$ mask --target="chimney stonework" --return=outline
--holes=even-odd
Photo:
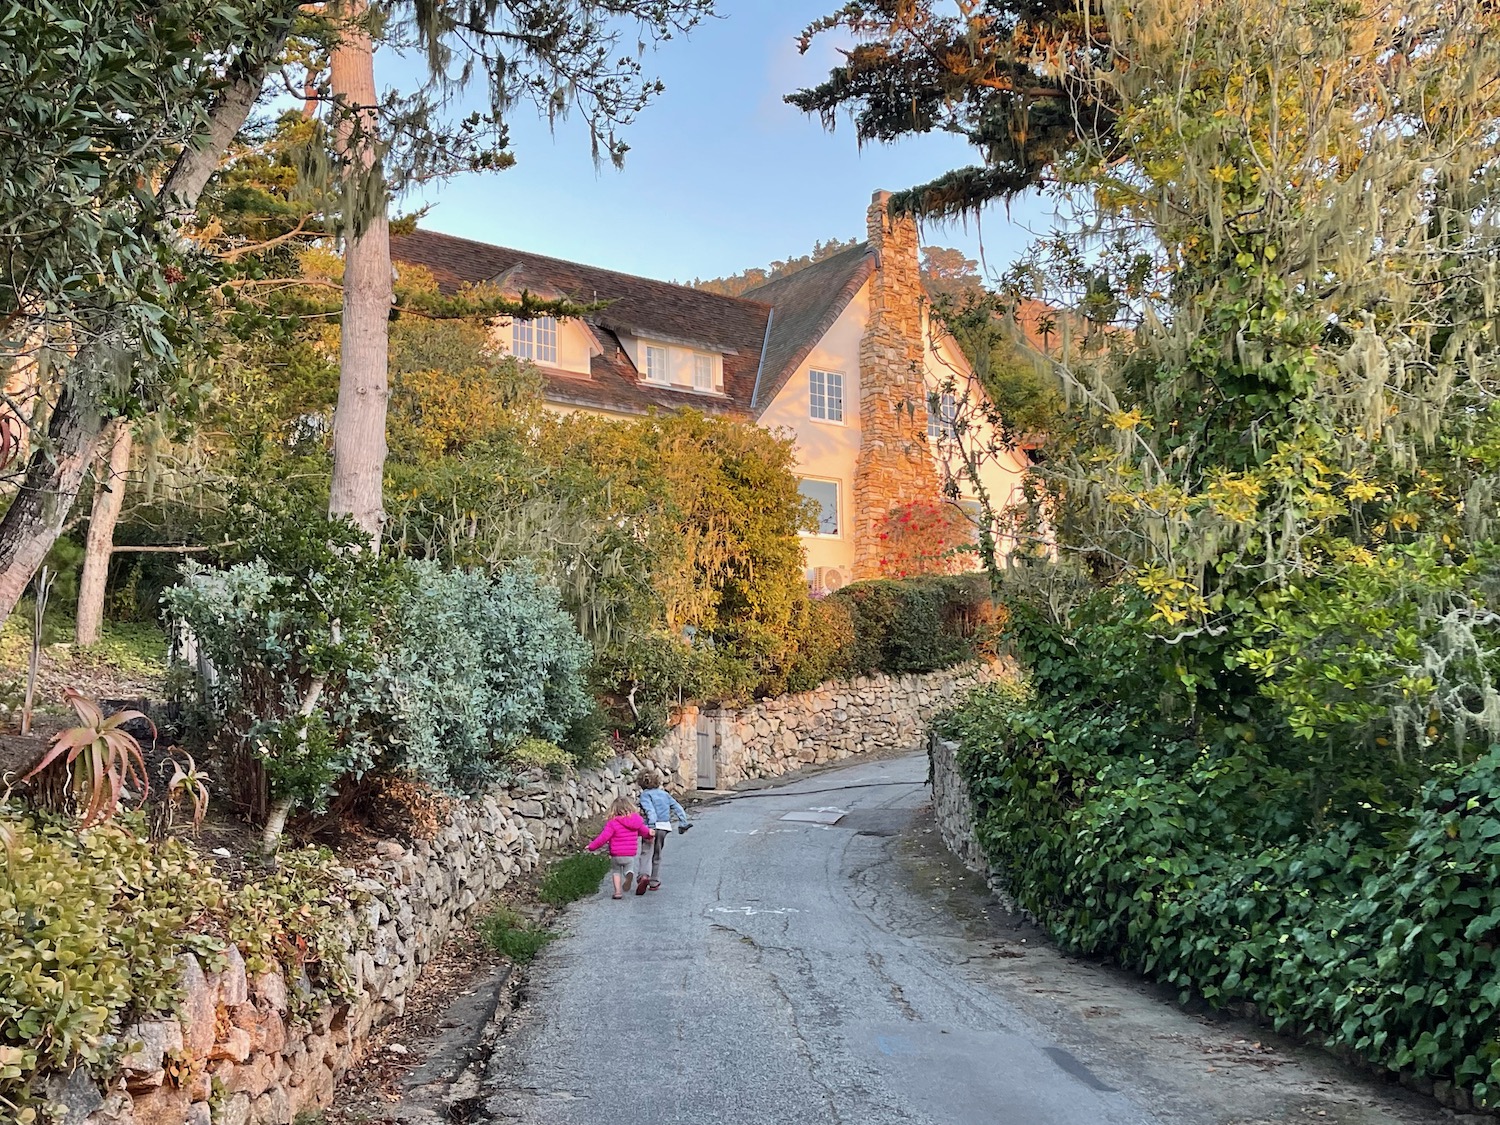
[[[876,192],[867,216],[869,245],[877,255],[878,267],[870,282],[869,318],[859,350],[861,447],[856,462],[853,490],[854,578],[878,577],[883,553],[878,522],[896,506],[920,499],[937,500],[940,495],[938,474],[929,448],[927,394],[924,372],[923,308],[926,298],[920,277],[917,226],[912,216],[891,217],[888,212],[889,192]]]

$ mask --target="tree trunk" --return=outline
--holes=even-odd
[[[96,482],[84,556],[77,609],[75,642],[81,647],[98,643],[102,626],[108,571],[113,548],[114,532],[122,508],[132,445],[132,429],[127,419],[118,419],[113,424],[113,434],[107,459],[100,458],[101,469]]]
[[[48,425],[48,441],[30,452],[26,473],[16,497],[0,521],[0,623],[7,619],[60,533],[94,453],[95,444],[104,420],[102,405],[97,396],[81,389],[90,385],[95,367],[102,366],[93,346],[87,344],[73,360]],[[179,156],[157,197],[174,218],[190,215],[226,150],[248,116],[273,58],[285,40],[286,26],[281,24],[280,34],[231,78],[210,112],[204,133]]]
[[[47,441],[34,450],[17,494],[0,522],[0,621],[9,616],[55,542],[91,462],[102,421],[100,404],[89,396],[81,396],[69,385],[60,394],[50,419]]]
[[[370,536],[373,548],[378,550],[385,517],[383,506],[383,473],[386,454],[386,418],[388,398],[388,325],[393,293],[385,185],[378,161],[372,40],[360,23],[367,11],[366,0],[346,0],[342,13],[347,22],[331,60],[332,91],[337,101],[336,145],[343,162],[345,180],[343,230],[345,245],[340,381],[333,426],[334,455],[329,507],[330,515],[347,515]]]

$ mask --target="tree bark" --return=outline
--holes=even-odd
[[[108,571],[113,548],[114,533],[122,507],[132,445],[132,429],[127,419],[118,419],[112,424],[113,432],[107,459],[100,457],[101,471],[96,482],[84,556],[77,608],[75,641],[80,647],[98,643],[102,626]]]
[[[0,523],[0,621],[10,615],[56,540],[93,457],[95,443],[102,424],[100,402],[68,385],[61,393],[51,415],[46,442],[33,450],[22,484]]]
[[[48,425],[48,440],[31,451],[21,488],[0,521],[0,622],[8,618],[59,535],[92,458],[104,419],[102,402],[90,389],[93,378],[103,365],[96,345],[86,344],[71,364]],[[169,215],[177,219],[189,216],[231,142],[248,117],[272,61],[285,41],[287,25],[280,25],[280,33],[231,77],[210,112],[204,133],[179,156],[157,196]]]
[[[339,115],[335,142],[343,163],[345,182],[343,311],[341,332],[340,383],[333,424],[333,465],[329,508],[330,516],[347,515],[370,536],[372,548],[378,550],[385,517],[383,506],[383,472],[387,449],[386,420],[388,397],[388,324],[393,294],[386,193],[377,153],[373,43],[361,23],[367,11],[367,0],[347,0],[341,11],[347,23],[331,59],[331,81]]]

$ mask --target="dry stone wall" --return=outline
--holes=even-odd
[[[625,758],[554,781],[538,772],[456,807],[436,837],[407,848],[392,841],[381,842],[372,861],[348,873],[359,900],[344,925],[353,999],[332,1004],[314,1004],[305,979],[288,980],[278,972],[252,974],[235,950],[214,965],[187,954],[182,959],[183,1001],[175,1018],[145,1020],[124,1033],[129,1051],[113,1084],[102,1091],[80,1070],[52,1092],[67,1109],[65,1125],[284,1125],[330,1104],[338,1078],[359,1058],[372,1028],[402,1013],[410,989],[449,936],[513,878],[536,868],[544,854],[574,843],[581,824],[601,814],[619,796],[636,794],[637,759]],[[873,751],[920,748],[935,713],[996,672],[988,663],[923,675],[861,678],[736,709],[685,709],[671,733],[648,757],[681,789],[695,788],[700,765],[723,786]]]
[[[930,776],[932,785],[934,814],[941,838],[948,849],[970,870],[984,876],[997,901],[1008,911],[1030,918],[1026,913],[1018,909],[1002,878],[993,871],[981,848],[976,830],[977,820],[972,799],[958,760],[959,744],[932,735],[929,739]]]
[[[932,718],[977,686],[1000,675],[998,664],[978,662],[938,672],[897,676],[869,676],[826,684],[814,691],[780,696],[737,709],[686,709],[669,736],[652,751],[653,762],[682,788],[728,788],[747,780],[777,776],[796,769],[833,762],[859,753],[922,749]]]
[[[989,867],[978,842],[973,804],[959,766],[957,743],[933,736],[929,746],[934,814],[944,845],[972,871],[987,875]]]

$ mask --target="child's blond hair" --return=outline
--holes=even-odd
[[[628,815],[637,811],[637,803],[626,797],[619,797],[612,804],[609,811],[612,818]]]

